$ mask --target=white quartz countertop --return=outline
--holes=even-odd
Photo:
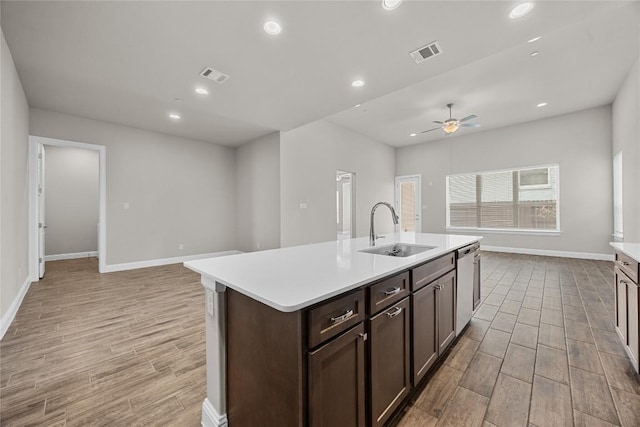
[[[610,242],[610,245],[617,250],[629,256],[640,263],[640,243],[634,243],[614,242]]]
[[[432,259],[480,240],[480,236],[415,233],[394,233],[376,241],[377,248],[399,242],[437,247],[405,258],[365,253],[359,251],[369,248],[368,237],[247,253],[185,262],[186,267],[201,274],[206,280],[202,282],[213,290],[215,281],[283,312],[292,312],[312,305],[360,286]]]

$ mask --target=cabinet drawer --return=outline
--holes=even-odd
[[[309,347],[312,348],[346,330],[365,319],[365,308],[364,303],[365,297],[363,289],[318,306],[309,310],[308,315],[308,325]]]
[[[415,268],[412,271],[413,278],[412,281],[412,290],[415,291],[421,288],[455,267],[455,253],[452,252]]]
[[[629,276],[629,278],[637,284],[638,282],[638,262],[623,253],[616,251],[615,254],[615,264],[623,271]]]
[[[409,286],[409,271],[401,274],[388,278],[376,284],[372,285],[369,289],[369,312],[372,315],[387,307],[393,303],[402,299],[410,293]]]

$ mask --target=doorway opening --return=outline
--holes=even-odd
[[[102,273],[106,267],[106,148],[102,146],[42,137],[29,136],[30,206],[29,231],[29,270],[32,281],[37,281],[45,275],[45,261],[79,258],[97,257],[98,271]],[[57,193],[56,200],[47,200],[46,194],[48,185]],[[75,190],[64,192],[64,185],[74,185]],[[50,228],[47,222],[47,216],[55,225],[55,229]],[[51,239],[46,239],[47,231],[51,232]],[[76,198],[72,199],[75,192],[81,192]],[[68,243],[74,239],[76,240],[75,246]],[[51,157],[47,161],[47,151]],[[45,216],[48,209],[49,215]]]
[[[421,232],[421,175],[410,175],[408,176],[399,176],[395,178],[395,208],[400,220],[399,229],[403,232]]]
[[[355,207],[355,173],[346,171],[336,170],[336,210],[337,232],[337,240],[349,239],[356,236]]]

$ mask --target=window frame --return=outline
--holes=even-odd
[[[534,235],[559,236],[562,231],[560,225],[561,208],[560,199],[561,189],[559,164],[548,164],[532,166],[523,166],[510,168],[450,174],[445,176],[445,228],[447,232],[480,232],[490,234],[509,234]],[[449,183],[451,177],[474,175],[476,176],[486,174],[510,172],[518,172],[518,192],[521,188],[519,182],[520,176],[519,172],[523,170],[540,169],[547,168],[547,172],[549,176],[549,182],[548,186],[541,187],[537,185],[531,186],[525,186],[524,189],[529,190],[551,188],[550,171],[552,167],[556,168],[557,173],[556,178],[556,229],[509,228],[467,227],[451,226],[450,205],[450,192]]]

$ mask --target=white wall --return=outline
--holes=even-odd
[[[280,247],[280,133],[276,132],[245,144],[237,148],[236,159],[237,201],[237,249],[244,251],[250,251],[271,249]]]
[[[45,217],[47,225],[45,247],[45,255],[71,254],[97,251],[97,224],[99,220],[99,151],[67,147],[45,146]]]
[[[613,104],[613,156],[622,149],[623,153],[623,211],[624,241],[640,243],[640,70],[639,63],[637,59],[620,90]]]
[[[613,224],[612,205],[611,106],[596,108],[493,130],[443,139],[435,142],[396,149],[396,175],[422,174],[422,193],[423,215],[422,232],[445,232],[445,176],[452,173],[476,172],[546,164],[560,164],[560,236],[485,234],[484,245],[492,246],[601,254],[611,253],[608,243],[611,239]]]
[[[0,65],[0,163],[1,167],[0,179],[0,316],[2,320],[0,338],[14,315],[9,310],[17,307],[20,292],[28,279],[28,139],[29,107],[10,52],[2,33],[1,38]]]
[[[73,116],[33,108],[30,112],[30,133],[34,135],[106,146],[107,265],[225,251],[235,249],[236,242],[235,151],[231,148]],[[184,246],[183,251],[177,248],[181,242]],[[124,209],[124,203],[129,203],[129,209]]]
[[[394,149],[388,146],[324,120],[321,120],[281,134],[280,156],[281,174],[281,243],[282,247],[336,240],[336,170],[355,172],[356,218],[356,236],[367,236],[369,229],[369,215],[372,207],[378,200],[393,203],[394,191]],[[376,214],[376,232],[387,233],[394,231],[390,215],[381,208]],[[300,203],[307,204],[307,209],[300,209]]]

